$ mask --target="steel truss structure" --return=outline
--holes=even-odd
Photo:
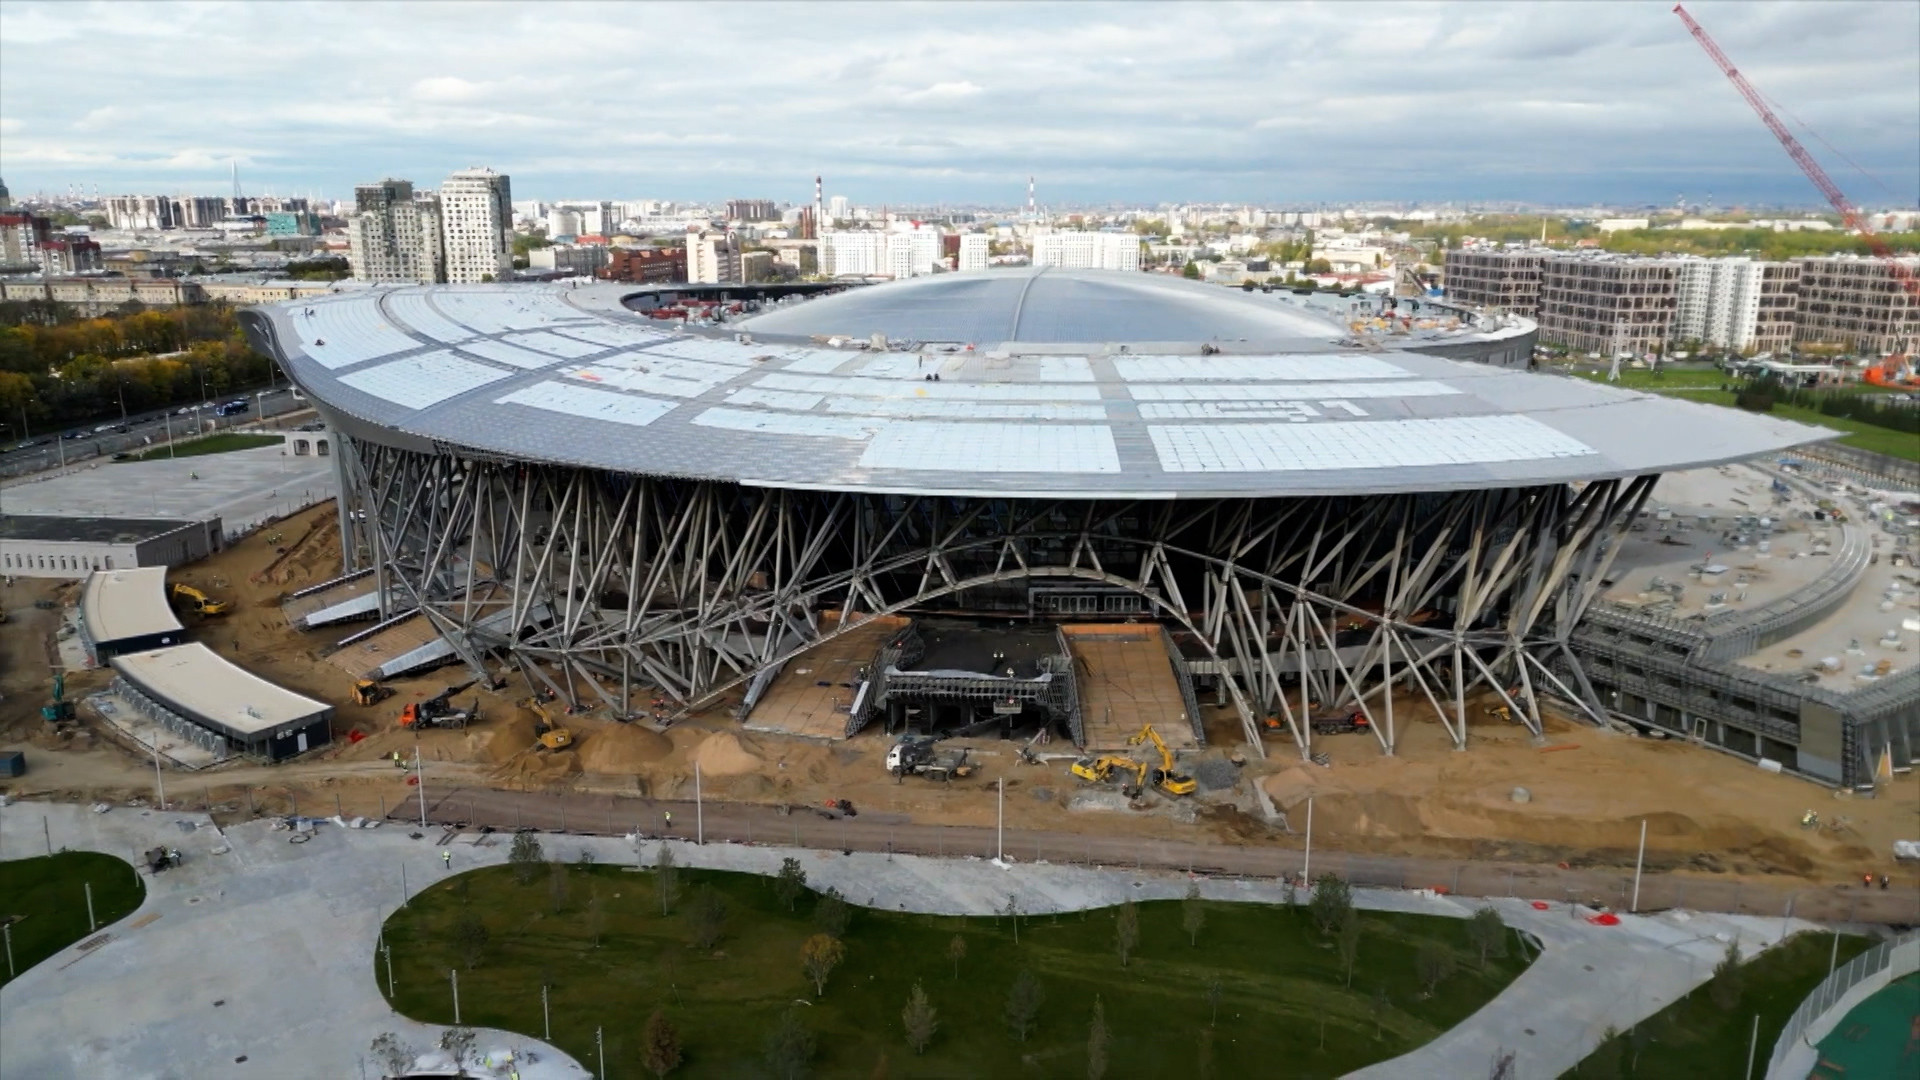
[[[357,546],[379,576],[386,618],[417,608],[477,671],[489,654],[507,659],[572,703],[632,715],[636,687],[692,710],[871,618],[931,607],[1003,616],[1031,611],[1030,587],[1089,585],[1129,591],[1200,652],[1194,670],[1215,672],[1256,749],[1264,717],[1277,716],[1306,755],[1312,737],[1307,714],[1316,707],[1364,709],[1383,752],[1393,753],[1398,736],[1391,684],[1422,695],[1457,747],[1468,743],[1468,696],[1491,690],[1537,737],[1541,695],[1552,695],[1600,720],[1605,713],[1568,646],[1572,632],[1604,578],[1620,536],[1649,495],[1657,476],[1516,488],[1390,495],[1196,499],[977,498],[762,488],[721,481],[658,478],[490,457],[447,445],[415,450],[342,437],[342,522],[351,562]]]

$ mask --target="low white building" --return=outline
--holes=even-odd
[[[221,550],[224,536],[218,517],[205,521],[28,515],[0,515],[0,575],[81,580],[91,572],[158,566],[181,566]]]
[[[1081,269],[1138,271],[1140,264],[1140,240],[1131,233],[1053,231],[1036,233],[1032,240],[1032,264],[1038,266],[1055,266],[1065,269]]]

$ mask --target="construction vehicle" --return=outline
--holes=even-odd
[[[44,720],[50,723],[57,723],[75,720],[75,711],[73,703],[65,699],[64,690],[64,672],[55,672],[50,703],[42,707],[41,714]]]
[[[1318,735],[1330,735],[1366,731],[1370,726],[1369,720],[1362,710],[1319,713],[1311,715],[1309,720],[1311,731]]]
[[[1146,724],[1141,731],[1128,739],[1128,745],[1138,745],[1149,740],[1160,754],[1162,764],[1156,769],[1150,770],[1149,777],[1154,785],[1165,794],[1176,796],[1191,795],[1197,788],[1193,778],[1177,771],[1173,754],[1150,723]]]
[[[372,706],[394,695],[395,690],[371,679],[362,679],[355,682],[352,690],[351,703],[360,706]]]
[[[886,770],[898,779],[908,775],[921,775],[940,780],[968,777],[975,768],[966,761],[966,750],[941,751],[936,748],[936,739],[923,736],[905,736],[891,747],[886,758]]]
[[[1073,775],[1091,783],[1106,783],[1113,779],[1116,773],[1133,773],[1133,782],[1124,784],[1121,791],[1130,798],[1137,796],[1144,788],[1148,781],[1149,767],[1146,763],[1128,757],[1112,755],[1104,755],[1096,757],[1084,757],[1075,761],[1069,769]]]
[[[174,600],[184,602],[188,608],[202,617],[211,617],[225,614],[229,609],[229,603],[211,598],[200,590],[184,583],[175,583],[172,587],[172,596]]]
[[[417,731],[432,728],[464,728],[480,718],[477,697],[466,710],[451,705],[451,696],[473,685],[474,680],[447,687],[434,697],[404,706],[399,717],[399,726]]]
[[[531,696],[518,702],[520,706],[533,712],[536,717],[534,751],[539,752],[550,752],[564,749],[572,745],[573,737],[569,729],[554,722],[539,698]]]
[[[145,852],[143,858],[150,874],[156,874],[170,868],[175,868],[182,864],[182,856],[177,848],[157,847]]]

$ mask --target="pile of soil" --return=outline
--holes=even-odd
[[[724,731],[709,735],[698,745],[690,756],[691,760],[698,764],[703,777],[728,777],[757,771],[765,767],[763,759],[745,747],[736,735]]]
[[[663,735],[641,726],[630,724],[609,724],[594,728],[591,734],[576,733],[580,738],[579,752],[582,768],[588,772],[606,774],[638,773],[666,759],[673,751],[673,743]]]

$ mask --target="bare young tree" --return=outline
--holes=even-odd
[[[702,885],[695,891],[688,915],[688,919],[694,945],[705,950],[712,950],[724,936],[728,915],[728,908],[724,899],[711,885]]]
[[[1312,895],[1308,904],[1309,912],[1323,936],[1329,935],[1338,929],[1345,912],[1352,907],[1351,889],[1347,882],[1328,872],[1315,880]]]
[[[569,894],[568,867],[557,858],[548,863],[549,869],[548,894],[551,911],[557,915],[564,910]]]
[[[1138,943],[1139,935],[1138,907],[1129,899],[1121,904],[1116,914],[1115,933],[1115,949],[1123,968],[1129,965],[1131,955]]]
[[[815,1036],[804,1024],[791,1006],[782,1013],[779,1021],[769,1030],[764,1043],[764,1058],[774,1076],[783,1080],[797,1080],[804,1075],[816,1051]]]
[[[815,906],[814,919],[817,926],[826,934],[837,939],[844,939],[852,916],[851,908],[837,889],[830,887],[820,897]]]
[[[472,970],[483,960],[490,940],[490,934],[481,918],[472,912],[465,912],[453,925],[453,942],[468,969]]]
[[[605,901],[598,888],[594,888],[589,891],[589,896],[585,909],[585,927],[592,940],[592,947],[596,949],[600,948],[606,927],[607,917]]]
[[[1189,934],[1191,946],[1197,947],[1197,935],[1204,928],[1207,914],[1204,902],[1201,898],[1197,882],[1190,882],[1182,902],[1182,929]]]
[[[1431,943],[1424,943],[1417,949],[1414,960],[1416,978],[1421,984],[1426,996],[1432,996],[1440,983],[1453,973],[1455,966],[1453,954],[1441,946]]]
[[[1739,1001],[1743,990],[1744,977],[1743,964],[1737,939],[1729,942],[1721,960],[1716,964],[1709,986],[1709,995],[1713,1003],[1723,1010],[1731,1010]]]
[[[1474,912],[1467,925],[1469,941],[1478,953],[1480,968],[1485,969],[1488,957],[1505,957],[1506,927],[1495,910],[1489,906],[1482,906]]]
[[[1015,943],[1018,944],[1019,938],[1019,922],[1020,910],[1016,895],[1009,894],[1006,905],[999,913],[1009,917],[1012,922]]]
[[[916,980],[908,1001],[902,1012],[902,1021],[908,1043],[917,1055],[922,1054],[938,1029],[937,1010],[931,1004],[921,984]]]
[[[953,966],[954,980],[957,982],[960,964],[967,954],[967,945],[966,940],[961,934],[955,934],[948,943],[947,955]]]
[[[784,858],[775,879],[775,887],[776,895],[789,911],[793,911],[799,898],[806,889],[807,876],[799,861],[795,857]]]
[[[1021,1042],[1026,1042],[1035,1027],[1039,1012],[1044,1000],[1044,988],[1032,971],[1022,970],[1017,976],[1010,990],[1005,1010],[1005,1017],[1009,1027]]]
[[[670,847],[662,842],[655,868],[655,886],[657,897],[660,903],[663,916],[670,913],[680,894],[679,872]]]
[[[1336,939],[1337,950],[1344,972],[1346,986],[1351,987],[1353,974],[1362,933],[1361,922],[1357,911],[1349,907],[1342,917]]]
[[[370,1048],[377,1064],[381,1067],[383,1077],[398,1077],[410,1070],[419,1056],[419,1050],[392,1032],[384,1032],[373,1039]]]
[[[472,1028],[461,1026],[453,1026],[443,1032],[439,1041],[439,1048],[451,1058],[460,1076],[467,1076],[467,1066],[473,1056],[476,1040],[476,1034]]]
[[[544,860],[541,844],[534,834],[522,831],[515,834],[507,858],[516,881],[523,886],[530,884],[535,880],[540,865]]]
[[[1089,1027],[1087,1046],[1087,1080],[1104,1080],[1107,1071],[1110,1036],[1107,1026],[1102,999],[1097,995]]]
[[[1210,974],[1207,978],[1204,989],[1205,997],[1210,1010],[1210,1027],[1217,1024],[1218,1009],[1223,993],[1223,982],[1218,974]]]

